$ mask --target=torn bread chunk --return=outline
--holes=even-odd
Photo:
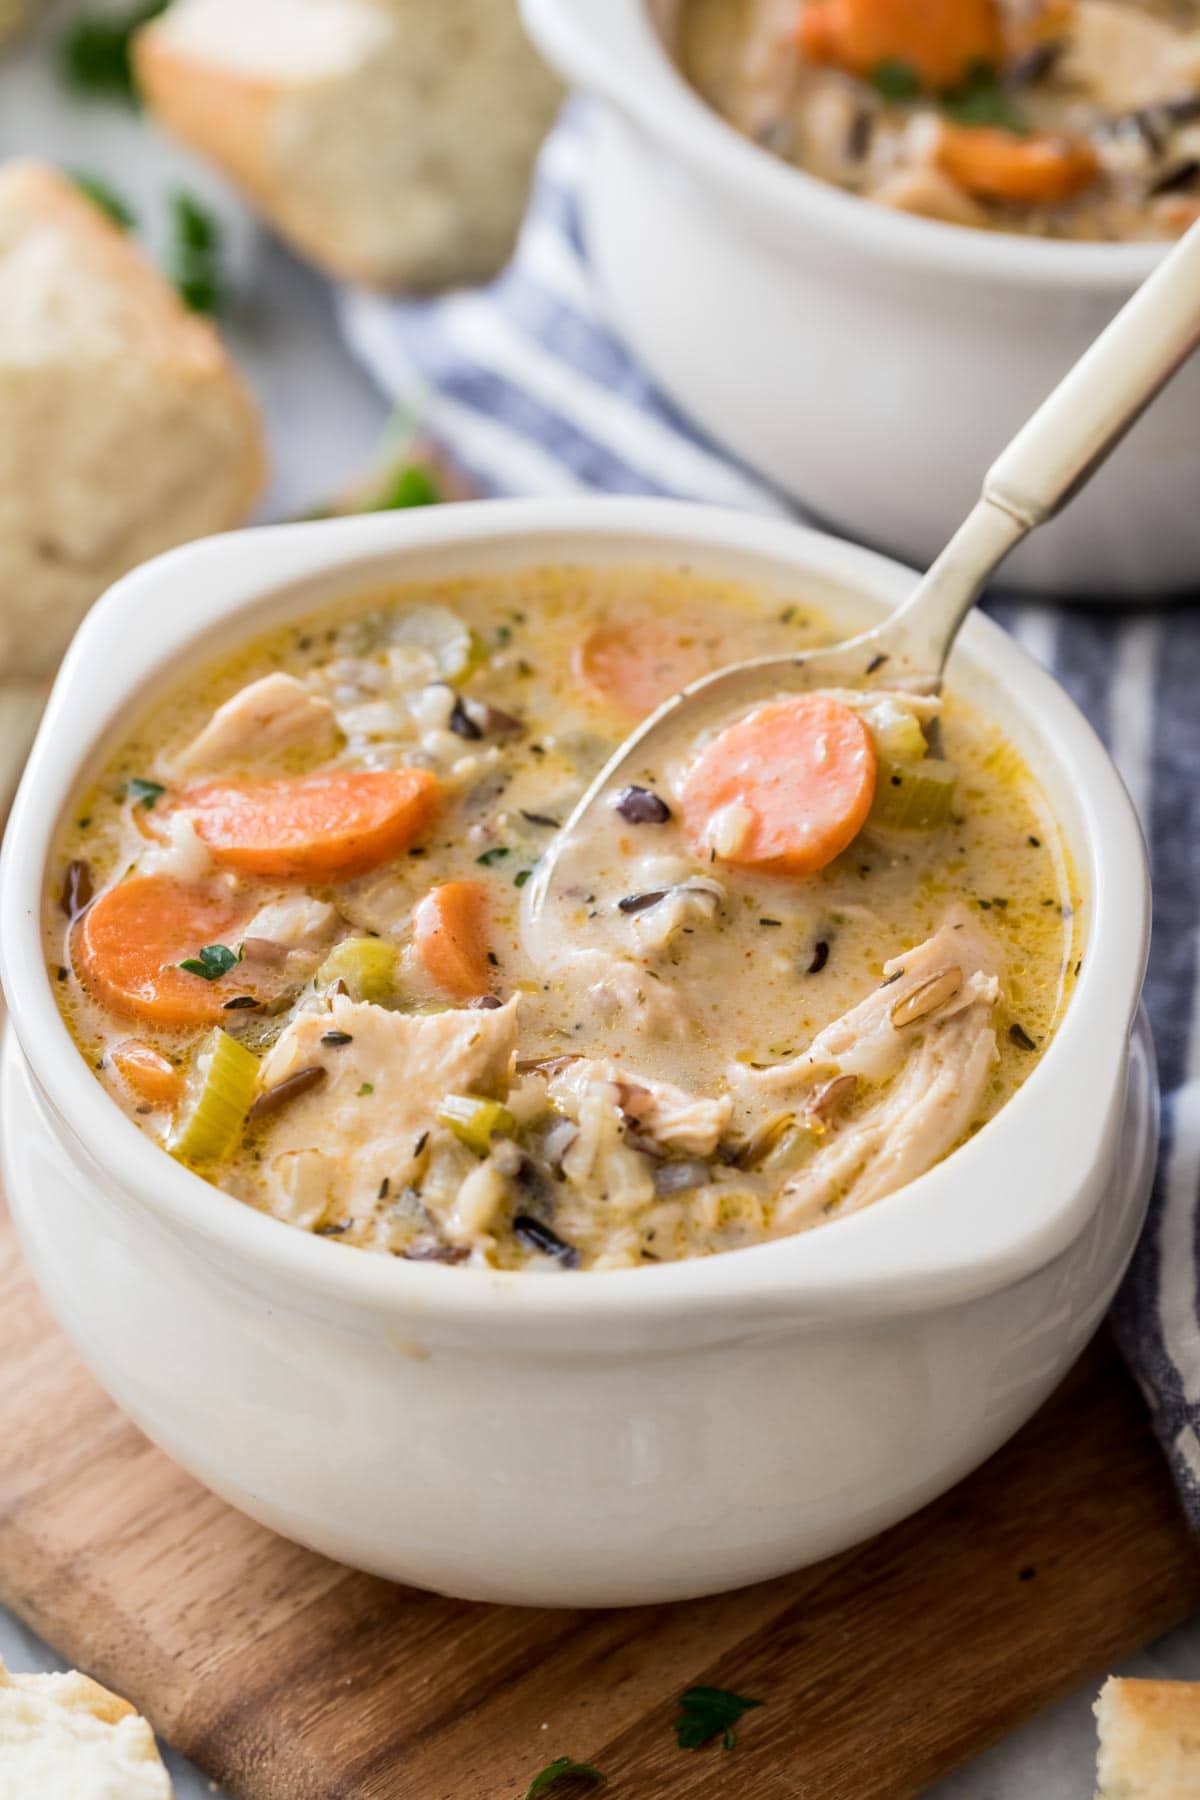
[[[83,1674],[10,1673],[0,1659],[0,1794],[22,1800],[172,1800],[173,1786],[159,1756],[151,1728],[134,1707]]]
[[[120,575],[167,548],[241,523],[263,486],[264,456],[258,411],[209,322],[193,314],[123,232],[56,170],[34,161],[17,161],[0,168],[0,596],[0,661],[10,675],[52,670],[88,606]]]
[[[26,25],[33,10],[29,0],[0,0],[0,44],[4,44],[18,33]]]
[[[1094,1706],[1099,1738],[1095,1800],[1191,1800],[1200,1794],[1200,1683],[1112,1678],[1107,1679]]]
[[[381,288],[424,290],[490,278],[505,263],[515,242],[537,149],[557,107],[561,90],[524,35],[513,0],[275,0],[178,0],[137,36],[134,56],[140,91],[163,124],[224,169],[290,242],[325,271]]]

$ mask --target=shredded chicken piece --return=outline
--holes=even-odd
[[[991,1004],[978,999],[971,1007],[927,1028],[920,1036],[903,1072],[891,1083],[874,1106],[822,1140],[805,1167],[786,1182],[774,1211],[774,1232],[787,1233],[835,1208],[839,1214],[861,1209],[924,1174],[960,1141],[976,1117],[997,1054]]]
[[[680,993],[634,961],[597,948],[564,952],[557,970],[582,1015],[608,1026],[620,1022],[623,1034],[641,1034],[660,1041],[681,1040],[694,1028],[691,1011]]]
[[[384,1178],[395,1192],[414,1176],[425,1137],[444,1097],[451,1092],[502,1097],[510,1080],[515,1053],[519,996],[496,1010],[461,1009],[426,1015],[404,1014],[336,995],[327,1010],[301,1014],[289,1025],[263,1061],[260,1080],[263,1091],[306,1069],[322,1068],[324,1081],[282,1108],[265,1132],[263,1172],[273,1211],[311,1228],[335,1205],[339,1216],[362,1220],[372,1213]]]
[[[1119,114],[1175,98],[1193,86],[1200,33],[1183,33],[1165,19],[1118,0],[1079,0],[1056,75],[1100,108]]]
[[[162,836],[139,858],[138,871],[141,875],[166,875],[186,884],[199,883],[212,873],[214,867],[210,852],[196,831],[192,814],[177,809],[169,814],[162,830]]]
[[[731,115],[738,128],[759,141],[770,141],[773,133],[783,127],[796,100],[801,66],[795,23],[796,8],[793,0],[752,0],[742,41],[743,45],[731,101]]]
[[[294,677],[277,671],[252,682],[218,707],[203,730],[173,759],[172,773],[184,776],[213,771],[253,758],[256,763],[282,751],[303,746],[317,754],[331,750],[337,730],[332,706]]]
[[[587,1094],[599,1091],[608,1103],[636,1122],[641,1131],[664,1147],[700,1156],[710,1156],[731,1119],[732,1096],[698,1096],[667,1082],[632,1073],[613,1061],[580,1057],[555,1073],[548,1086],[552,1098],[567,1115],[576,1118]]]
[[[264,904],[244,928],[244,936],[253,939],[262,939],[289,949],[313,949],[325,943],[331,935],[337,916],[334,906],[300,892],[285,895]]]
[[[964,907],[954,907],[934,936],[885,965],[883,985],[820,1033],[803,1054],[770,1070],[734,1070],[743,1094],[757,1098],[803,1095],[832,1074],[886,1083],[878,1099],[846,1121],[822,1120],[828,1128],[799,1172],[785,1182],[772,1221],[775,1234],[791,1232],[835,1208],[841,1213],[861,1208],[923,1174],[955,1146],[976,1118],[997,1053],[993,1016],[1000,989],[991,954]]]
[[[751,1070],[737,1063],[729,1069],[732,1082],[748,1100],[774,1098],[796,1092],[829,1073],[855,1074],[868,1081],[884,1081],[897,1071],[912,1048],[915,1025],[940,1023],[979,1006],[989,1014],[1000,993],[991,951],[964,907],[953,907],[940,928],[926,941],[883,965],[884,982],[855,1007],[825,1027],[799,1056],[767,1069]],[[919,1005],[921,992],[932,993],[929,983],[953,970],[962,978],[939,1003],[912,1023],[896,1025],[894,1017],[903,1020],[909,1002]]]
[[[928,166],[919,166],[892,173],[868,192],[867,197],[880,204],[932,220],[977,228],[988,225],[987,213],[944,172]]]

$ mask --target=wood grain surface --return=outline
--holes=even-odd
[[[905,1800],[1049,1703],[1180,1621],[1200,1600],[1200,1567],[1134,1388],[1107,1344],[1096,1345],[1058,1394],[1012,1444],[954,1492],[868,1545],[784,1580],[688,1605],[591,1614],[468,1606],[357,1575],[274,1537],[209,1495],[149,1444],[96,1387],[42,1307],[0,1210],[0,1302],[5,1360],[0,1395],[0,1597],[71,1660],[137,1702],[165,1737],[245,1800],[520,1800],[533,1774],[559,1754],[597,1763],[615,1800]],[[695,1682],[728,1687],[766,1703],[741,1722],[736,1750],[679,1751],[672,1727],[678,1693]]]

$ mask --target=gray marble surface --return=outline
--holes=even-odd
[[[233,297],[227,319],[227,335],[265,410],[273,451],[273,478],[262,516],[275,519],[299,512],[342,484],[368,457],[386,417],[386,407],[339,345],[326,287],[258,231],[213,177],[123,109],[68,101],[54,76],[49,48],[76,0],[52,3],[41,36],[0,64],[0,157],[29,152],[104,174],[132,200],[151,247],[162,244],[166,194],[173,183],[184,182],[218,208],[224,220]],[[1094,1740],[1091,1685],[934,1790],[931,1800],[1084,1800],[1090,1795]],[[1200,1680],[1200,1625],[1198,1620],[1153,1647],[1124,1672]],[[60,1668],[60,1660],[11,1617],[0,1611],[0,1654],[15,1668]],[[211,1800],[214,1791],[203,1776],[171,1757],[180,1800]],[[918,1620],[911,1642],[896,1645],[897,1670],[920,1664]],[[531,1771],[540,1763],[540,1747],[531,1745]]]

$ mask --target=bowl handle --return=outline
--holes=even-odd
[[[671,83],[672,71],[653,28],[645,0],[519,0],[525,29],[540,53],[571,86],[606,100],[624,112],[628,112],[632,72],[636,69],[642,82],[648,79]]]

